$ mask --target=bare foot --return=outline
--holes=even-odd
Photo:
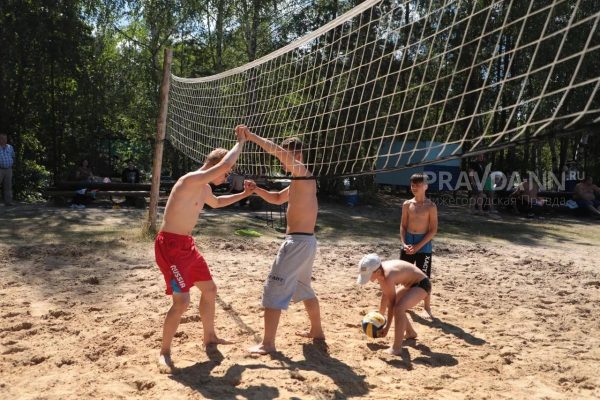
[[[325,336],[323,332],[317,333],[317,334],[310,332],[296,332],[295,334],[298,336],[306,338],[314,339],[315,340],[325,340]]]
[[[406,340],[416,339],[417,337],[417,333],[415,332],[407,332],[404,338]]]
[[[204,341],[204,345],[208,347],[209,346],[213,346],[221,344],[227,345],[232,344],[234,344],[234,342],[226,339],[216,338],[218,337],[214,337]]]
[[[249,348],[248,351],[252,354],[265,355],[271,353],[276,352],[276,348],[273,346],[267,346],[261,343]]]
[[[389,348],[384,351],[389,354],[398,356],[401,355],[402,351],[402,349],[395,349],[392,347]]]
[[[425,310],[431,319],[432,321],[434,318],[434,317],[431,311],[431,308],[429,307],[425,307]]]
[[[158,362],[159,372],[163,374],[172,374],[176,372],[177,370],[171,358],[170,354],[161,355],[159,357]]]

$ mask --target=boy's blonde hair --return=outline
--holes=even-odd
[[[218,163],[224,158],[228,151],[226,149],[222,148],[218,148],[210,152],[206,158],[204,166],[211,167]]]

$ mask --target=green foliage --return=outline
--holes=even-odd
[[[17,198],[24,201],[30,202],[42,200],[43,195],[43,189],[49,187],[51,173],[42,165],[30,160],[24,160],[15,171],[15,186],[22,189],[19,190]]]
[[[15,186],[18,197],[29,198],[53,180],[65,179],[82,158],[88,158],[96,174],[118,177],[126,159],[132,158],[142,170],[150,172],[158,106],[158,92],[162,74],[163,48],[172,46],[175,56],[171,72],[180,76],[202,76],[233,68],[266,54],[315,29],[356,5],[358,1],[311,0],[300,3],[256,0],[3,0],[0,7],[0,128],[9,134],[16,151]],[[513,2],[510,11],[500,4],[489,16],[483,12],[459,29],[448,30],[426,49],[406,48],[401,58],[383,59],[379,69],[393,71],[386,83],[372,81],[378,69],[358,65],[361,58],[376,59],[393,40],[406,41],[412,33],[402,27],[405,20],[443,3],[448,5],[438,22],[434,17],[417,27],[426,35],[434,31],[437,23],[448,24],[484,7],[486,2],[472,0],[461,2],[414,1],[403,4],[383,28],[396,33],[388,38],[376,37],[375,30],[350,32],[339,45],[342,49],[356,41],[359,35],[371,35],[373,45],[363,49],[365,55],[343,56],[328,72],[329,76],[303,82],[307,90],[291,92],[282,97],[285,112],[300,112],[308,97],[357,84],[357,89],[376,96],[397,91],[405,94],[387,98],[381,105],[392,114],[404,104],[424,105],[417,101],[442,102],[450,89],[461,92],[479,84],[484,77],[500,82],[506,74],[519,74],[529,66],[528,52],[516,51],[514,60],[499,58],[468,80],[465,74],[439,80],[436,84],[420,88],[414,83],[435,78],[433,68],[415,69],[411,86],[401,68],[442,53],[440,62],[447,71],[470,65],[473,59],[488,59],[494,48],[477,49],[476,42],[464,47],[462,54],[456,51],[445,52],[445,48],[456,48],[466,35],[472,38],[485,25],[490,32],[506,21],[515,21],[529,8],[529,2]],[[498,152],[492,155],[497,169],[558,169],[573,157],[582,132],[569,137]],[[344,127],[359,111],[356,98],[341,94],[321,103],[317,124],[327,133],[313,139],[312,147],[346,140],[353,133]],[[478,95],[476,91],[461,104],[449,102],[445,108],[424,108],[413,115],[392,115],[386,129],[410,130],[411,126],[429,125],[443,113],[465,117],[473,115]],[[491,117],[466,118],[461,126],[442,127],[436,132],[424,132],[423,139],[446,136],[452,129],[463,130],[471,122],[476,128],[472,134],[476,136],[496,130],[508,123],[510,128],[525,121],[510,117],[505,107]],[[528,28],[521,33],[519,24],[507,25],[497,45],[505,50],[518,47],[517,37],[524,41],[536,36],[544,26],[546,15],[542,13],[528,21]],[[514,81],[493,90],[503,90],[502,102],[515,103],[521,88],[538,88],[547,82],[548,69],[532,74],[528,82]],[[164,170],[178,176],[197,165],[167,145],[163,159]],[[582,168],[600,176],[600,141],[597,135],[591,137],[585,149]],[[567,54],[577,53],[588,36],[594,20],[573,30],[561,50]],[[555,32],[565,26],[575,1],[568,0],[552,8],[548,29]],[[534,66],[552,63],[561,41],[544,42],[544,50],[537,53]],[[589,94],[574,89],[566,99],[565,114],[582,108]],[[576,64],[563,63],[552,70],[550,84],[570,79]],[[579,66],[581,77],[597,75],[597,64],[587,59]],[[538,105],[537,114],[542,118],[554,112],[558,98]],[[372,176],[358,180],[359,191],[373,191]],[[597,6],[592,0],[582,0],[582,14],[595,12]],[[356,146],[350,158],[372,156]],[[491,107],[490,101],[497,97],[495,92],[483,97],[482,106]],[[519,106],[518,115],[527,115],[534,103]],[[340,182],[323,180],[321,187],[338,187]],[[385,130],[375,122],[365,130],[374,132]],[[333,115],[326,112],[341,105],[345,111]],[[318,53],[305,62],[320,62]],[[382,11],[392,3],[383,2]],[[309,154],[311,159],[322,154]]]

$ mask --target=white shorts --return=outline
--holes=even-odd
[[[311,286],[312,270],[317,248],[317,243],[316,238],[312,235],[291,234],[287,235],[279,250],[268,277],[264,285],[262,305],[266,308],[285,310],[288,308],[290,301],[296,302],[311,299],[317,297]]]

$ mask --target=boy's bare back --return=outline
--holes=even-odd
[[[406,287],[410,287],[418,283],[428,276],[413,264],[402,260],[388,260],[382,262],[382,269],[383,267],[386,282],[394,286],[401,285]]]

